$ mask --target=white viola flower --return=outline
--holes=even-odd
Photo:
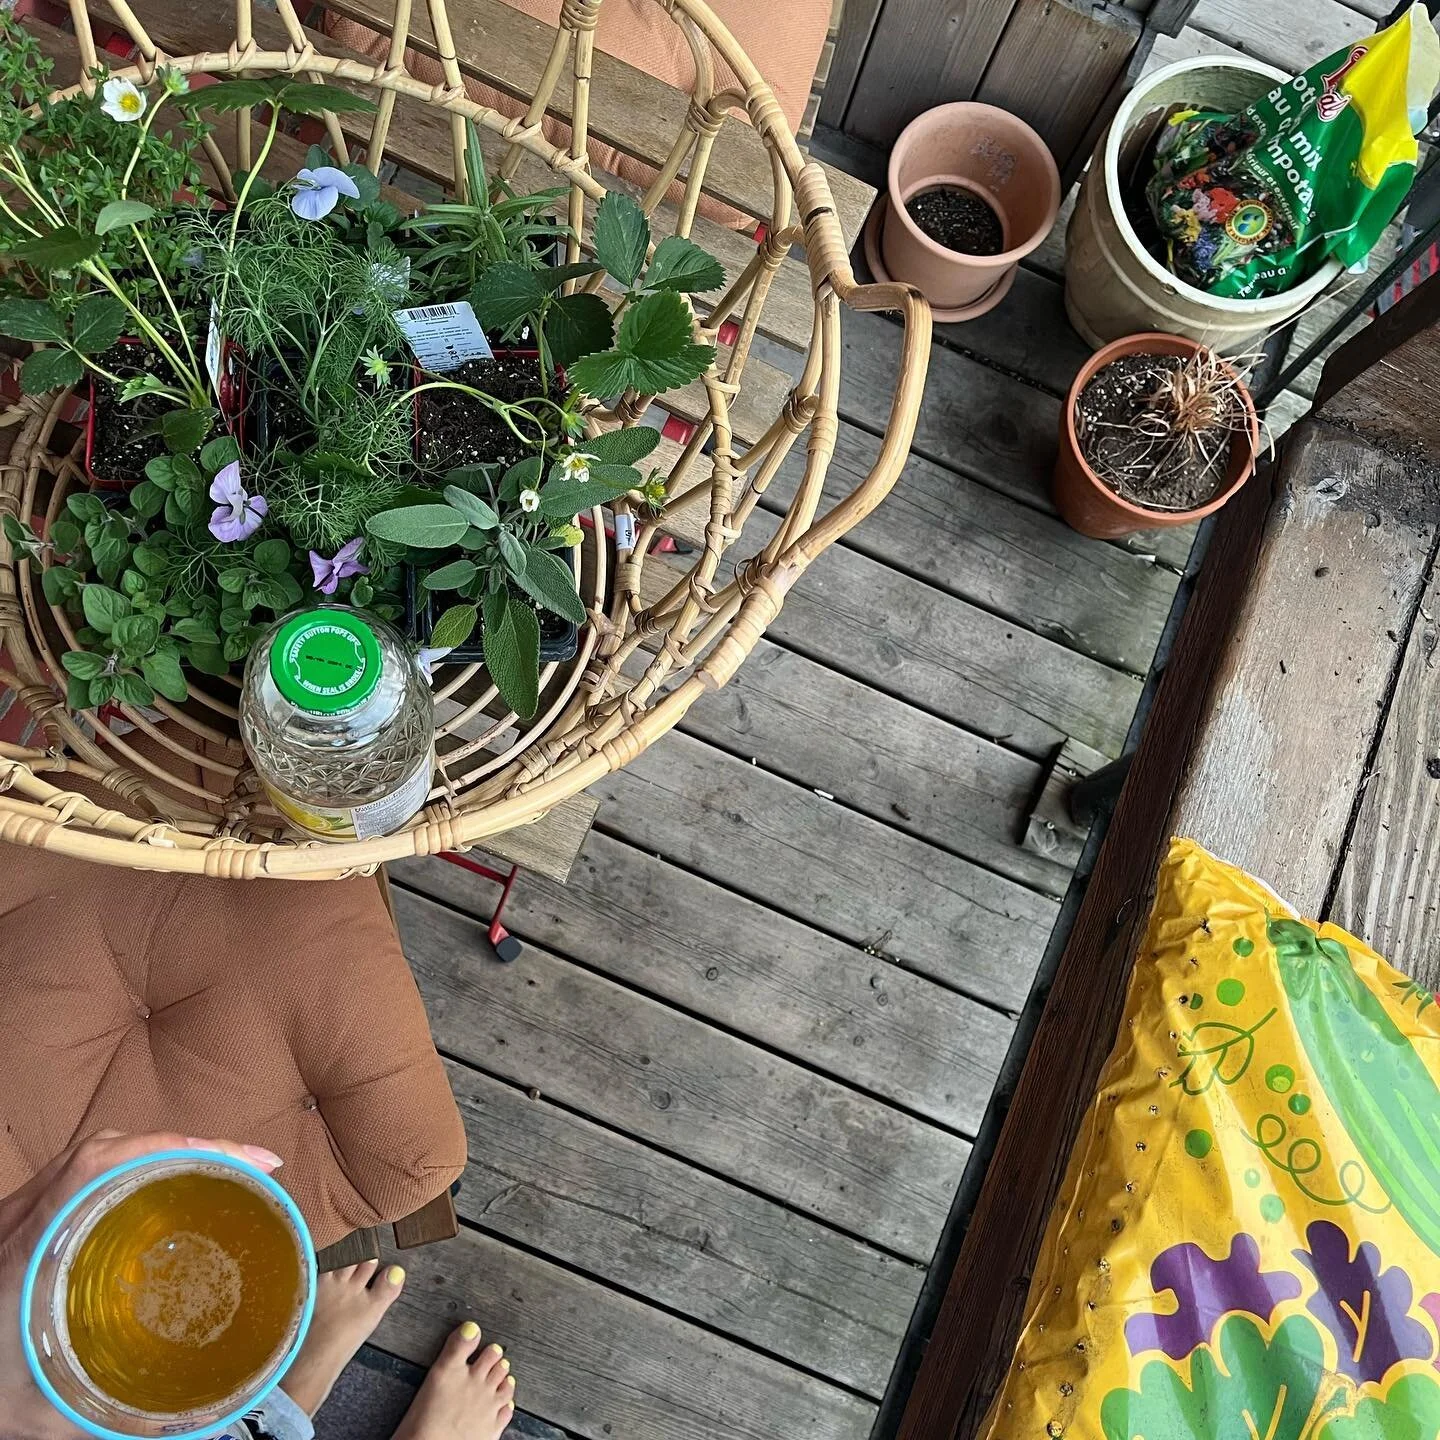
[[[560,469],[564,478],[582,483],[588,482],[590,464],[596,460],[597,456],[573,450],[560,461]]]
[[[524,513],[533,513],[539,509],[541,498],[538,491],[534,489],[523,489],[519,495],[519,502],[521,509]]]
[[[142,117],[147,107],[147,97],[131,80],[113,77],[106,81],[103,87],[103,101],[101,108],[104,113],[119,123],[130,123]]]

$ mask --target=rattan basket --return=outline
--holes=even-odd
[[[541,709],[530,723],[505,713],[482,667],[452,666],[436,672],[438,772],[428,805],[406,830],[380,839],[333,844],[290,838],[259,790],[235,731],[236,685],[212,680],[181,707],[159,700],[160,720],[121,706],[123,720],[67,711],[59,655],[74,642],[72,621],[45,601],[37,567],[0,540],[0,628],[6,660],[0,678],[39,723],[32,746],[0,745],[0,838],[108,864],[222,877],[335,878],[402,857],[464,848],[529,821],[636,757],[678,722],[700,695],[729,681],[809,564],[875,507],[898,477],[914,431],[929,349],[930,315],[924,301],[908,286],[856,284],[823,171],[800,152],[773,94],[729,32],[702,0],[656,0],[686,37],[697,75],[683,125],[642,204],[650,212],[681,184],[679,233],[691,229],[716,135],[742,109],[765,143],[773,184],[766,238],[720,299],[695,315],[697,337],[712,343],[728,318],[739,330],[702,382],[707,406],[692,440],[670,456],[667,505],[659,517],[641,516],[634,548],[616,553],[599,512],[587,534],[581,588],[591,616],[575,661],[543,671]],[[138,64],[115,73],[147,78],[159,62],[189,74],[290,73],[362,90],[379,102],[364,160],[378,170],[398,95],[449,114],[455,174],[463,187],[464,118],[504,141],[507,174],[534,156],[568,184],[568,222],[581,237],[604,191],[585,158],[594,32],[602,0],[566,0],[548,65],[524,114],[513,119],[466,96],[443,0],[426,5],[445,78],[426,84],[404,68],[410,0],[399,0],[386,64],[324,54],[301,27],[290,0],[277,0],[291,46],[262,50],[253,39],[249,0],[237,0],[236,40],[225,52],[170,56],[159,51],[125,0],[108,0],[138,48]],[[821,515],[822,487],[837,435],[842,307],[901,312],[905,325],[902,359],[887,430],[875,468],[854,491]],[[806,254],[814,310],[812,335],[800,377],[762,437],[740,449],[729,423],[771,280],[794,246]],[[39,523],[54,516],[68,494],[85,483],[76,446],[55,444],[67,393],[23,400],[3,415],[19,428],[0,477],[0,507]],[[721,564],[783,460],[804,437],[804,477],[772,538],[726,577]],[[647,553],[653,539],[690,506],[706,516],[702,544],[679,570]],[[566,148],[547,141],[542,122],[565,66],[574,68],[573,115]],[[594,431],[637,422],[650,398],[632,395],[589,416]],[[71,3],[84,71],[97,63],[94,39],[82,0]],[[241,113],[236,152],[248,164],[251,116]],[[231,175],[212,138],[206,148],[224,190]],[[717,56],[744,88],[717,88]],[[326,126],[341,155],[346,141],[332,115]]]

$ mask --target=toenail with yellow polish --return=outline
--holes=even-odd
[[[501,1359],[501,1368],[508,1372],[511,1368],[511,1365],[508,1359]]]
[[[393,1265],[386,1271],[386,1278],[389,1283],[394,1286],[400,1286],[404,1280],[406,1273],[402,1266],[397,1265]]]
[[[460,1334],[463,1340],[473,1340],[479,1337],[480,1333],[480,1328],[477,1323],[470,1321],[465,1321],[460,1328]]]

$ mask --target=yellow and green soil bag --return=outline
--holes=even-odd
[[[1044,1239],[1014,1363],[982,1433],[993,1440],[1436,1440],[1440,1435],[1440,1009],[1432,997],[1343,930],[1304,922],[1264,886],[1187,841],[1175,841],[1161,871],[1155,905],[1132,979],[1120,1032],[1083,1125]]]
[[[1419,154],[1414,134],[1426,123],[1426,108],[1440,78],[1440,40],[1423,6],[1418,4],[1385,31],[1342,49],[1261,97],[1236,116],[1191,109],[1169,117],[1157,149],[1157,172],[1145,191],[1173,272],[1188,283],[1225,297],[1252,298],[1288,290],[1332,255],[1349,267],[1365,259],[1409,192]]]

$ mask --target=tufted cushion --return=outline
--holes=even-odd
[[[8,1193],[69,1144],[105,1127],[134,1132],[161,1128],[264,1145],[286,1161],[277,1177],[297,1200],[320,1247],[354,1230],[407,1215],[444,1191],[462,1170],[467,1150],[461,1121],[381,892],[375,880],[306,883],[169,877],[74,861],[35,850],[2,846],[0,864],[0,1194]]]

